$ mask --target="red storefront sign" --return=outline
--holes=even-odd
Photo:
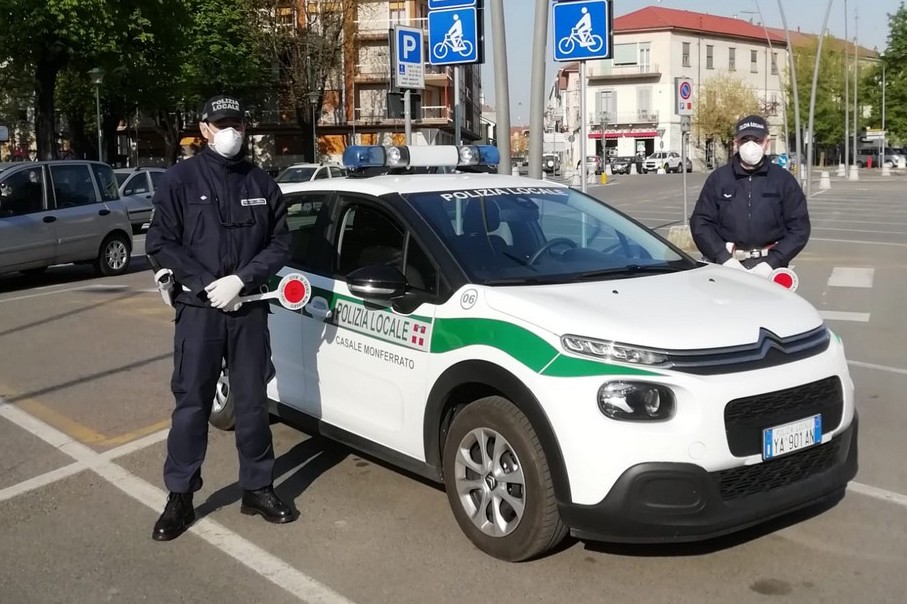
[[[604,139],[633,138],[657,138],[658,134],[656,130],[610,130],[602,132],[598,131],[589,133],[588,137],[591,139]]]

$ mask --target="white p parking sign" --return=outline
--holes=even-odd
[[[399,26],[395,26],[395,41],[394,64],[395,81],[398,88],[403,89],[421,89],[425,88],[424,79],[423,34],[421,29]]]

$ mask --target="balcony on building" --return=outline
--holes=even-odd
[[[660,78],[661,74],[660,68],[657,63],[644,63],[621,65],[613,65],[611,61],[597,61],[590,62],[587,74],[591,85],[598,83],[618,80],[623,81],[633,81],[656,80]]]

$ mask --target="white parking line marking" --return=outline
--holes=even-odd
[[[901,247],[907,247],[907,243],[877,241],[865,240],[858,240],[840,239],[832,238],[810,237],[810,241],[818,241],[849,244],[868,245],[877,245]]]
[[[907,375],[907,369],[898,368],[869,363],[850,360],[848,364],[858,367],[883,371],[886,371],[900,374]]]
[[[907,496],[899,493],[878,488],[852,481],[848,484],[847,489],[860,494],[899,505],[907,508]]]
[[[862,268],[840,267],[835,266],[828,280],[827,285],[833,287],[872,288],[875,268]]]
[[[0,502],[5,501],[63,479],[83,471],[89,468],[87,464],[80,462],[73,463],[40,475],[0,490]]]
[[[46,291],[39,293],[9,298],[0,299],[0,303],[9,302],[46,296],[59,294],[68,292],[85,290],[83,285],[78,287],[72,287],[50,291]]]
[[[870,318],[870,313],[865,313],[841,311],[828,311],[820,310],[819,313],[821,317],[827,320],[833,320],[859,322],[869,322]]]
[[[353,604],[351,601],[275,556],[209,518],[202,518],[188,530],[233,558],[257,574],[285,590],[302,601],[314,604]],[[136,476],[63,433],[0,398],[0,416],[5,418],[75,459],[77,463],[87,467],[131,497],[155,511],[162,509],[167,493]],[[163,430],[144,439],[161,438]],[[149,543],[149,547],[160,547]]]

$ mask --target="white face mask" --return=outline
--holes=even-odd
[[[237,155],[243,143],[243,134],[234,128],[228,127],[215,132],[211,146],[217,153],[226,158],[231,158]]]
[[[754,141],[748,141],[739,147],[739,152],[741,160],[746,164],[752,166],[758,165],[764,156],[764,150],[762,145]]]

